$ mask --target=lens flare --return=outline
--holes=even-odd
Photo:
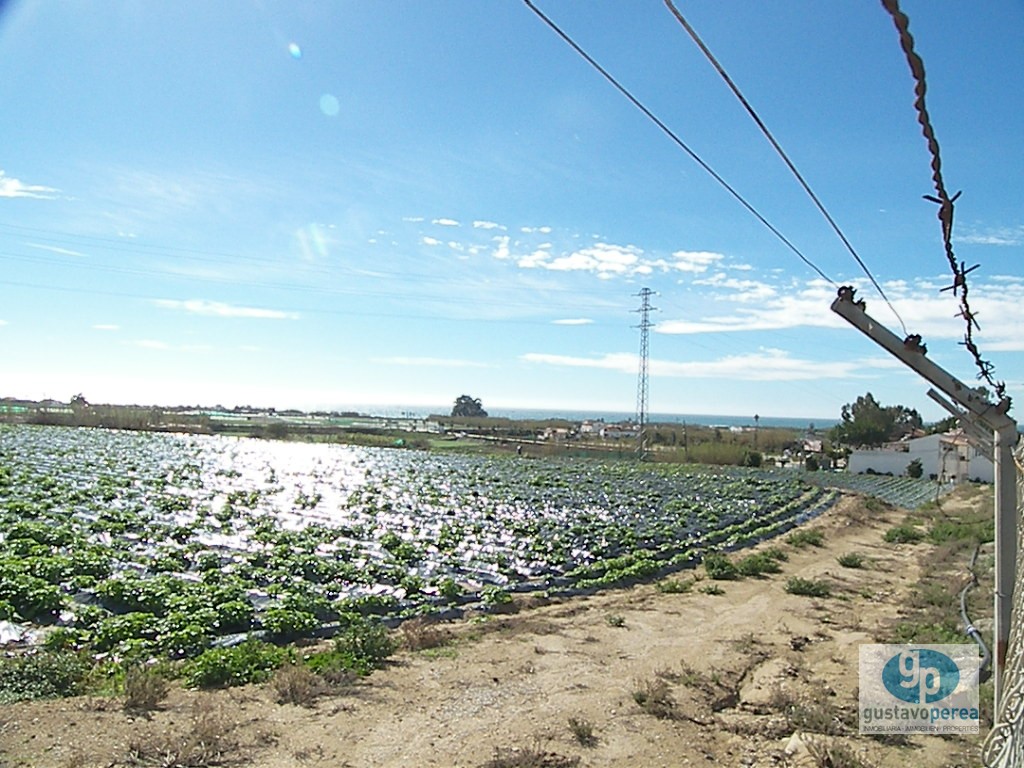
[[[288,50],[293,59],[301,59],[302,55],[302,51],[300,47],[297,43],[292,42],[288,44]]]
[[[340,111],[340,102],[333,94],[325,93],[320,97],[319,104],[321,110],[326,116],[333,117],[338,115]]]

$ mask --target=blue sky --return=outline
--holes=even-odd
[[[0,159],[0,395],[66,399],[79,391],[95,402],[256,404],[306,408],[367,404],[442,405],[467,392],[491,407],[631,410],[636,403],[639,290],[653,289],[649,404],[654,412],[830,417],[865,391],[937,419],[944,415],[924,394],[929,387],[828,310],[835,293],[518,1],[296,3],[249,0],[168,3],[13,0],[0,5],[0,99],[5,117]],[[932,359],[972,385],[976,377],[952,296],[935,206],[920,197],[932,191],[928,155],[912,108],[913,84],[892,23],[878,2],[722,2],[696,0],[679,4],[849,237],[911,331],[924,335]],[[982,267],[971,274],[971,300],[982,327],[974,337],[1013,397],[1024,397],[1024,201],[1023,4],[1018,0],[970,4],[903,0],[928,76],[928,102],[950,191],[962,190],[954,232],[957,257]],[[857,285],[874,318],[901,334],[898,322],[735,99],[661,2],[538,1],[538,6],[632,91],[836,283]]]

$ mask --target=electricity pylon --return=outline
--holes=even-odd
[[[637,441],[636,452],[638,460],[643,461],[648,458],[648,411],[649,389],[649,330],[653,325],[649,318],[649,313],[657,308],[650,306],[650,297],[655,293],[648,288],[644,288],[637,294],[641,299],[641,306],[637,311],[642,315],[638,327],[641,333],[637,393]]]

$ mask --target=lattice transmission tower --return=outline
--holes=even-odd
[[[649,318],[649,313],[656,310],[650,303],[650,297],[655,294],[650,288],[644,288],[637,294],[641,299],[641,307],[636,311],[640,313],[641,319],[638,327],[640,331],[640,347],[636,413],[637,427],[637,439],[636,452],[638,459],[642,461],[648,459],[648,415],[649,387],[649,330],[653,324]]]

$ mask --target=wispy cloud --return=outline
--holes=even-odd
[[[477,229],[493,230],[495,229],[504,231],[507,227],[494,222],[483,220],[475,220],[473,223],[473,227]]]
[[[150,339],[142,339],[140,340],[135,340],[127,343],[133,346],[145,349],[154,350],[166,350],[170,349],[170,345],[162,341]]]
[[[551,322],[556,325],[574,326],[587,325],[592,324],[594,321],[588,318],[567,318],[565,319],[557,319]]]
[[[425,235],[422,239],[422,243],[429,246],[437,246],[442,245],[442,241]]]
[[[1024,244],[1024,225],[1013,227],[1004,227],[996,228],[985,231],[969,231],[965,234],[956,234],[953,239],[956,243],[986,245],[1009,246],[1016,246]]]
[[[432,223],[436,225],[452,227],[457,227],[461,226],[459,221],[448,218],[439,218],[433,220]]]
[[[418,367],[467,368],[484,368],[489,367],[486,363],[462,359],[455,359],[428,357],[412,357],[396,356],[394,357],[375,358],[371,362],[379,364]]]
[[[698,379],[714,378],[747,381],[794,381],[830,379],[866,378],[865,369],[891,369],[895,364],[886,359],[843,361],[816,361],[792,357],[787,352],[776,349],[763,349],[753,353],[729,356],[713,361],[685,362],[651,359],[649,365],[651,376]],[[598,357],[581,357],[535,353],[522,355],[524,361],[552,366],[601,369],[635,375],[638,368],[638,356],[632,353],[611,353]]]
[[[73,250],[54,246],[35,243],[26,243],[27,246],[36,249],[43,250],[61,255],[76,257],[86,257],[83,253]]]
[[[0,320],[0,327],[8,325],[8,321],[1,319]]]
[[[120,326],[115,324],[95,324],[91,327],[95,330],[107,332],[111,332],[120,330]]]
[[[298,313],[263,308],[233,305],[225,303],[195,299],[185,300],[158,299],[153,300],[153,304],[162,308],[176,310],[198,315],[206,316],[230,318],[278,319],[296,320],[300,318]]]
[[[27,184],[18,179],[6,175],[4,171],[0,168],[0,198],[24,198],[47,199],[55,199],[59,190],[47,186]]]

